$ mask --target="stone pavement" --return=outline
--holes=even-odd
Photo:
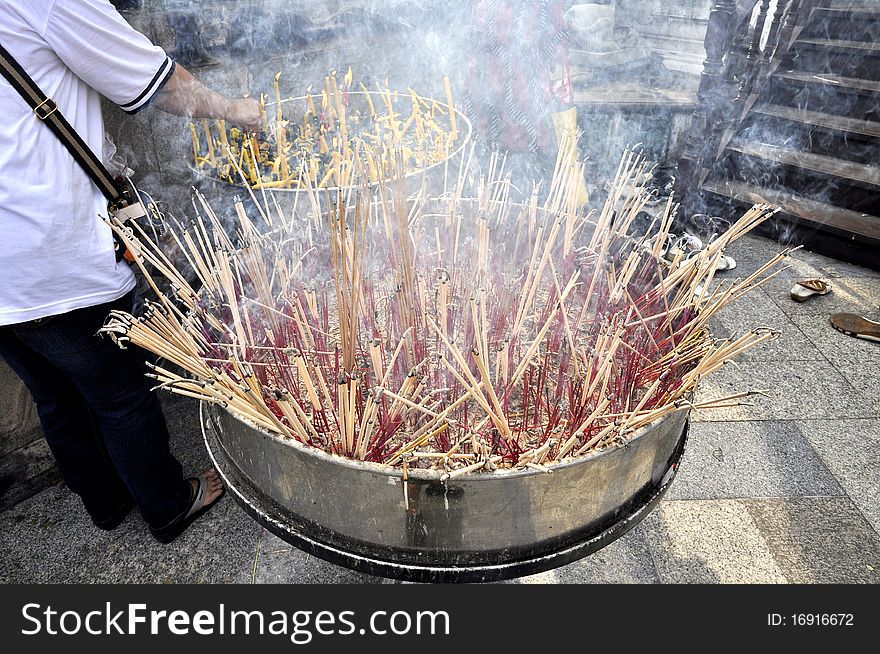
[[[768,397],[757,396],[749,406],[694,415],[686,453],[673,486],[658,508],[631,532],[588,558],[549,572],[520,579],[516,583],[843,583],[880,581],[880,344],[839,334],[827,321],[834,311],[850,311],[880,320],[880,274],[800,250],[791,256],[791,268],[712,322],[716,337],[763,325],[783,330],[780,338],[719,371],[704,383],[699,395],[710,397],[748,389],[768,390]],[[303,553],[265,531],[227,497],[169,547],[157,544],[136,512],[111,534],[95,530],[75,496],[62,486],[53,487],[0,514],[0,582],[103,582],[380,583],[387,581],[337,567]],[[208,460],[200,439],[196,404],[177,397],[164,397],[176,451],[188,471],[204,469]],[[746,275],[770,258],[780,247],[764,238],[746,237],[729,249],[739,266],[723,276]],[[833,293],[797,305],[787,292],[795,279],[821,275],[833,282]]]

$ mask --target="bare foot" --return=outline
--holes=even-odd
[[[218,499],[224,492],[224,488],[221,480],[215,469],[211,469],[202,473],[196,478],[192,478],[189,480],[192,486],[194,500],[187,515],[187,517],[209,506]],[[203,485],[202,489],[199,485]],[[199,495],[201,489],[201,496]]]
[[[224,493],[224,489],[220,477],[213,468],[187,480],[191,483],[192,495],[190,507],[185,515],[170,525],[160,530],[151,529],[153,536],[162,543],[166,544],[171,542],[175,539],[195,520],[210,509]]]

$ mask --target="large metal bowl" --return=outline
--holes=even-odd
[[[687,440],[688,414],[676,412],[640,430],[627,444],[552,466],[552,473],[532,470],[469,474],[442,482],[438,471],[410,470],[406,482],[401,469],[337,457],[267,432],[216,406],[202,405],[201,418],[205,442],[218,471],[235,498],[257,520],[281,538],[318,557],[362,572],[410,581],[433,582],[499,580],[547,570],[588,555],[626,533],[656,505],[672,481]]]

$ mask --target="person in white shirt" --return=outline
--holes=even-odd
[[[180,463],[171,455],[166,421],[143,373],[143,354],[134,349],[122,350],[96,334],[111,309],[131,309],[136,281],[127,264],[116,260],[112,233],[101,218],[107,214],[107,202],[64,146],[5,79],[0,79],[0,260],[0,354],[25,383],[36,401],[43,431],[68,487],[78,494],[96,526],[112,530],[136,504],[156,539],[169,543],[222,495],[222,484],[213,469],[185,480]],[[260,129],[259,103],[251,98],[231,99],[209,90],[140,33],[133,29],[107,0],[0,0],[0,42],[96,153],[103,150],[104,129],[100,105],[101,94],[132,114],[151,104],[172,114],[226,119],[249,131]]]

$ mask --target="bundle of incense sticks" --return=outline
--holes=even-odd
[[[677,411],[736,405],[748,392],[693,405],[690,400],[699,381],[735,356],[776,336],[765,327],[730,338],[713,341],[705,324],[725,306],[770,279],[784,252],[744,279],[718,284],[713,277],[725,247],[774,213],[766,206],[756,206],[697,255],[668,261],[661,257],[675,210],[671,197],[647,235],[630,233],[631,224],[650,198],[643,184],[649,165],[637,152],[628,151],[619,165],[608,200],[598,215],[578,212],[578,171],[568,165],[564,146],[545,200],[535,191],[527,202],[512,202],[503,157],[494,156],[486,173],[472,175],[466,162],[443,196],[406,198],[401,176],[377,187],[335,192],[308,189],[311,211],[286,216],[254,201],[254,217],[238,202],[238,232],[229,237],[203,196],[196,196],[197,215],[188,229],[172,231],[188,265],[176,269],[146,233],[113,226],[147,271],[147,264],[170,281],[176,297],[159,294],[142,317],[115,312],[103,329],[121,344],[133,342],[168,361],[152,367],[157,387],[224,407],[254,425],[336,455],[378,463],[439,468],[451,477],[479,470],[518,467],[551,470],[554,463],[626,443],[644,427]]]
[[[444,78],[446,97],[444,101],[422,97],[410,88],[404,93],[389,90],[388,85],[371,90],[362,84],[352,89],[351,69],[339,84],[335,72],[325,78],[321,93],[313,95],[310,87],[303,97],[283,99],[280,90],[280,73],[275,76],[274,101],[267,104],[265,95],[261,97],[264,127],[260,135],[249,135],[221,120],[190,123],[195,168],[212,177],[231,184],[247,184],[254,188],[299,189],[307,187],[324,188],[349,186],[357,176],[375,183],[392,175],[392,171],[415,172],[444,161],[467,140],[469,130],[467,120],[455,108],[448,78]]]

